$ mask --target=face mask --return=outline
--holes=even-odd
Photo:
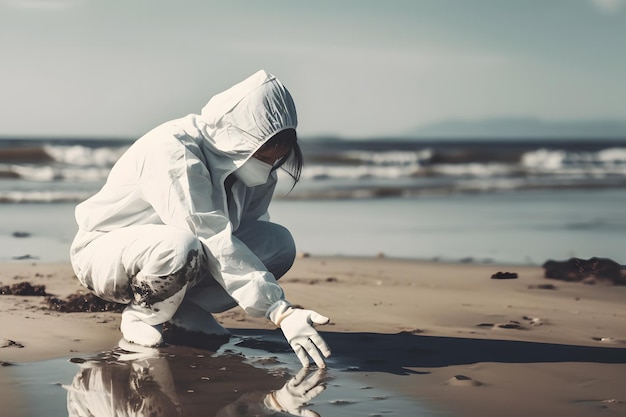
[[[239,168],[234,171],[234,175],[248,187],[254,187],[266,183],[273,167],[272,166],[253,157],[251,157]]]

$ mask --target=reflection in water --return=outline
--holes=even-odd
[[[180,403],[172,386],[172,379],[166,359],[156,357],[124,363],[114,364],[92,361],[88,361],[80,365],[80,370],[75,377],[71,386],[66,387],[68,394],[67,404],[69,416],[182,416]]]
[[[312,371],[303,367],[299,373],[284,385],[281,389],[264,394],[260,402],[257,394],[253,393],[245,394],[235,402],[225,407],[218,412],[216,417],[254,416],[269,415],[273,415],[277,412],[281,411],[290,415],[310,417],[320,416],[315,412],[305,408],[306,404],[321,393],[326,388],[322,383],[325,371],[319,370]]]
[[[67,391],[67,409],[70,417],[102,416],[139,417],[210,416],[223,417],[276,415],[276,414],[312,417],[320,415],[304,406],[324,390],[324,371],[303,369],[281,387],[285,379],[285,370],[272,374],[244,363],[244,357],[237,355],[205,357],[206,351],[174,348],[168,349],[144,349],[138,352],[132,352],[119,348],[88,359],[72,359],[80,367],[71,384],[63,386]]]

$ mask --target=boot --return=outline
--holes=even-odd
[[[130,305],[123,310],[120,328],[125,340],[129,342],[148,347],[155,347],[159,346],[163,343],[162,332],[162,324],[151,325],[142,320],[145,317],[144,308],[134,305]]]
[[[170,319],[174,314],[178,308],[184,297],[186,289],[186,284],[181,290],[172,296],[162,301],[154,303],[149,307],[136,304],[131,304],[122,312],[121,331],[126,341],[148,347],[155,347],[163,344],[162,331],[162,324]]]

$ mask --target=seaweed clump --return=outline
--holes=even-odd
[[[122,312],[126,306],[126,305],[114,302],[107,301],[100,298],[91,293],[75,293],[70,295],[64,300],[53,297],[46,297],[46,304],[49,309],[64,313],[75,312]]]
[[[26,281],[24,282],[17,283],[10,286],[5,285],[0,287],[0,295],[30,296],[45,296],[50,295],[45,292],[45,285],[33,285]]]

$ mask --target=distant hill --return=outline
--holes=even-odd
[[[626,139],[626,121],[612,120],[566,121],[548,121],[531,118],[495,118],[475,121],[454,120],[427,125],[408,132],[407,136],[419,138],[477,138],[528,139],[539,138],[562,139],[591,139],[595,138],[612,139]]]

